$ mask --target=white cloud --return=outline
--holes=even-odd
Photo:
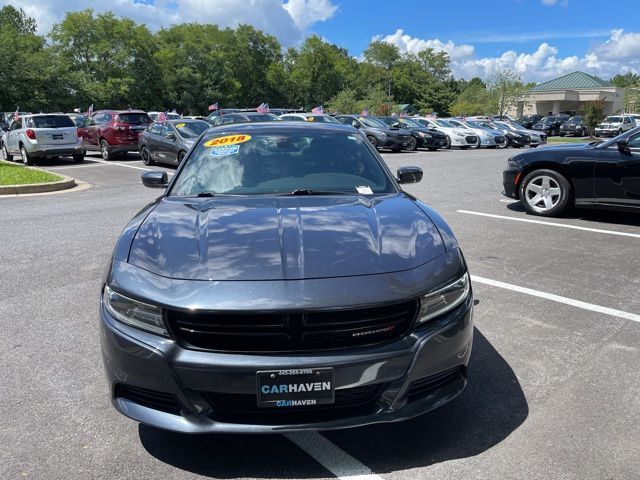
[[[337,10],[337,6],[332,4],[330,0],[288,0],[284,7],[293,19],[295,23],[300,29],[305,30],[314,23],[327,20],[333,16]]]
[[[412,37],[404,33],[403,29],[398,29],[394,34],[383,37],[379,36],[373,38],[379,40],[397,45],[401,52],[416,53],[427,48],[431,48],[437,52],[446,51],[452,60],[459,60],[473,56],[474,52],[474,47],[470,45],[455,45],[451,40],[445,43],[438,39],[431,39],[425,40]]]
[[[541,0],[542,5],[553,6],[557,5],[564,6],[568,6],[568,0]]]
[[[474,46],[466,44],[457,45],[451,41],[443,42],[438,39],[423,39],[412,37],[398,29],[393,35],[373,37],[397,45],[400,51],[414,53],[429,47],[449,53],[454,76],[469,79],[475,76],[487,79],[502,70],[509,69],[519,74],[524,81],[544,81],[579,69],[606,79],[618,74],[629,71],[640,72],[640,33],[626,33],[622,30],[613,30],[607,40],[589,50],[582,56],[573,55],[561,57],[558,48],[545,42],[540,44],[534,52],[520,52],[509,50],[496,57],[477,57]]]
[[[275,36],[287,47],[301,40],[312,24],[330,19],[338,8],[329,0],[155,0],[150,4],[137,2],[133,0],[112,0],[108,2],[93,0],[62,0],[54,2],[47,0],[13,0],[14,6],[23,8],[28,15],[36,19],[39,25],[39,33],[44,34],[48,33],[53,24],[59,22],[67,11],[81,10],[87,8],[93,8],[96,12],[113,11],[116,15],[129,17],[153,30],[184,22],[212,23],[224,27],[234,27],[242,23],[251,25]]]

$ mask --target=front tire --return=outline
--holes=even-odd
[[[29,155],[24,146],[20,146],[20,150],[23,164],[30,166],[34,165],[35,163],[32,157]]]
[[[550,217],[557,216],[566,210],[570,204],[572,195],[571,186],[567,179],[561,174],[556,171],[547,169],[539,169],[531,172],[525,176],[520,186],[520,196],[521,202],[528,213],[535,215]]]
[[[368,135],[367,138],[372,145],[377,149],[378,147],[378,143],[376,137],[372,135]]]
[[[113,159],[113,154],[107,141],[103,139],[100,143],[100,148],[101,156],[103,160],[108,161]]]
[[[73,162],[76,163],[81,163],[84,161],[85,153],[83,153],[79,154],[73,155]]]
[[[177,156],[177,161],[179,166],[181,164],[186,154],[186,152],[182,151],[180,151]]]
[[[449,149],[451,148],[451,139],[447,134],[446,138],[447,144],[446,142],[446,147],[444,148]]]
[[[407,150],[412,151],[416,151],[417,149],[417,142],[416,138],[412,137],[411,138],[407,146]]]

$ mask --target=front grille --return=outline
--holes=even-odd
[[[547,135],[543,134],[540,135],[540,140],[542,141],[546,141],[547,139]]]
[[[171,329],[180,344],[186,348],[201,350],[227,352],[273,352],[318,351],[372,345],[399,339],[405,336],[413,324],[417,312],[418,302],[414,300],[396,304],[369,308],[329,311],[272,313],[250,312],[225,313],[215,312],[197,312],[167,311],[167,319]]]
[[[430,376],[417,380],[413,381],[410,385],[408,393],[408,401],[411,402],[424,397],[463,374],[463,367],[458,366]]]
[[[309,423],[326,421],[372,413],[377,409],[376,403],[384,387],[384,384],[377,384],[338,390],[335,391],[335,402],[331,404],[285,408],[271,407],[263,408],[257,407],[256,394],[236,394],[205,392],[200,392],[210,405],[212,410],[209,416],[215,420],[233,423],[276,424]]]
[[[476,136],[467,136],[466,139],[467,143],[472,144],[476,144],[478,141],[478,137]]]
[[[116,384],[114,392],[115,398],[124,398],[143,406],[177,415],[180,415],[180,406],[176,397],[172,394],[148,389],[131,385],[123,384]]]
[[[505,137],[503,136],[495,136],[494,139],[495,142],[499,144],[505,142]]]

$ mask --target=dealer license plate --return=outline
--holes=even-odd
[[[266,371],[257,372],[257,407],[276,407],[280,408],[303,407],[335,403],[334,370],[331,368],[312,368],[310,369],[301,369]]]

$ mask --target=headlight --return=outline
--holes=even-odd
[[[470,290],[470,284],[468,272],[460,278],[448,285],[440,289],[421,298],[421,304],[418,319],[418,324],[426,322],[435,317],[443,314],[451,310],[462,303],[468,297]]]
[[[114,318],[119,321],[128,325],[160,335],[169,336],[163,318],[162,311],[159,307],[131,299],[114,291],[107,286],[105,286],[103,294],[103,300],[105,307]]]
[[[422,138],[430,138],[431,136],[431,135],[424,132],[418,132],[418,135]]]
[[[458,137],[463,138],[465,137],[465,135],[457,132],[453,133]]]

